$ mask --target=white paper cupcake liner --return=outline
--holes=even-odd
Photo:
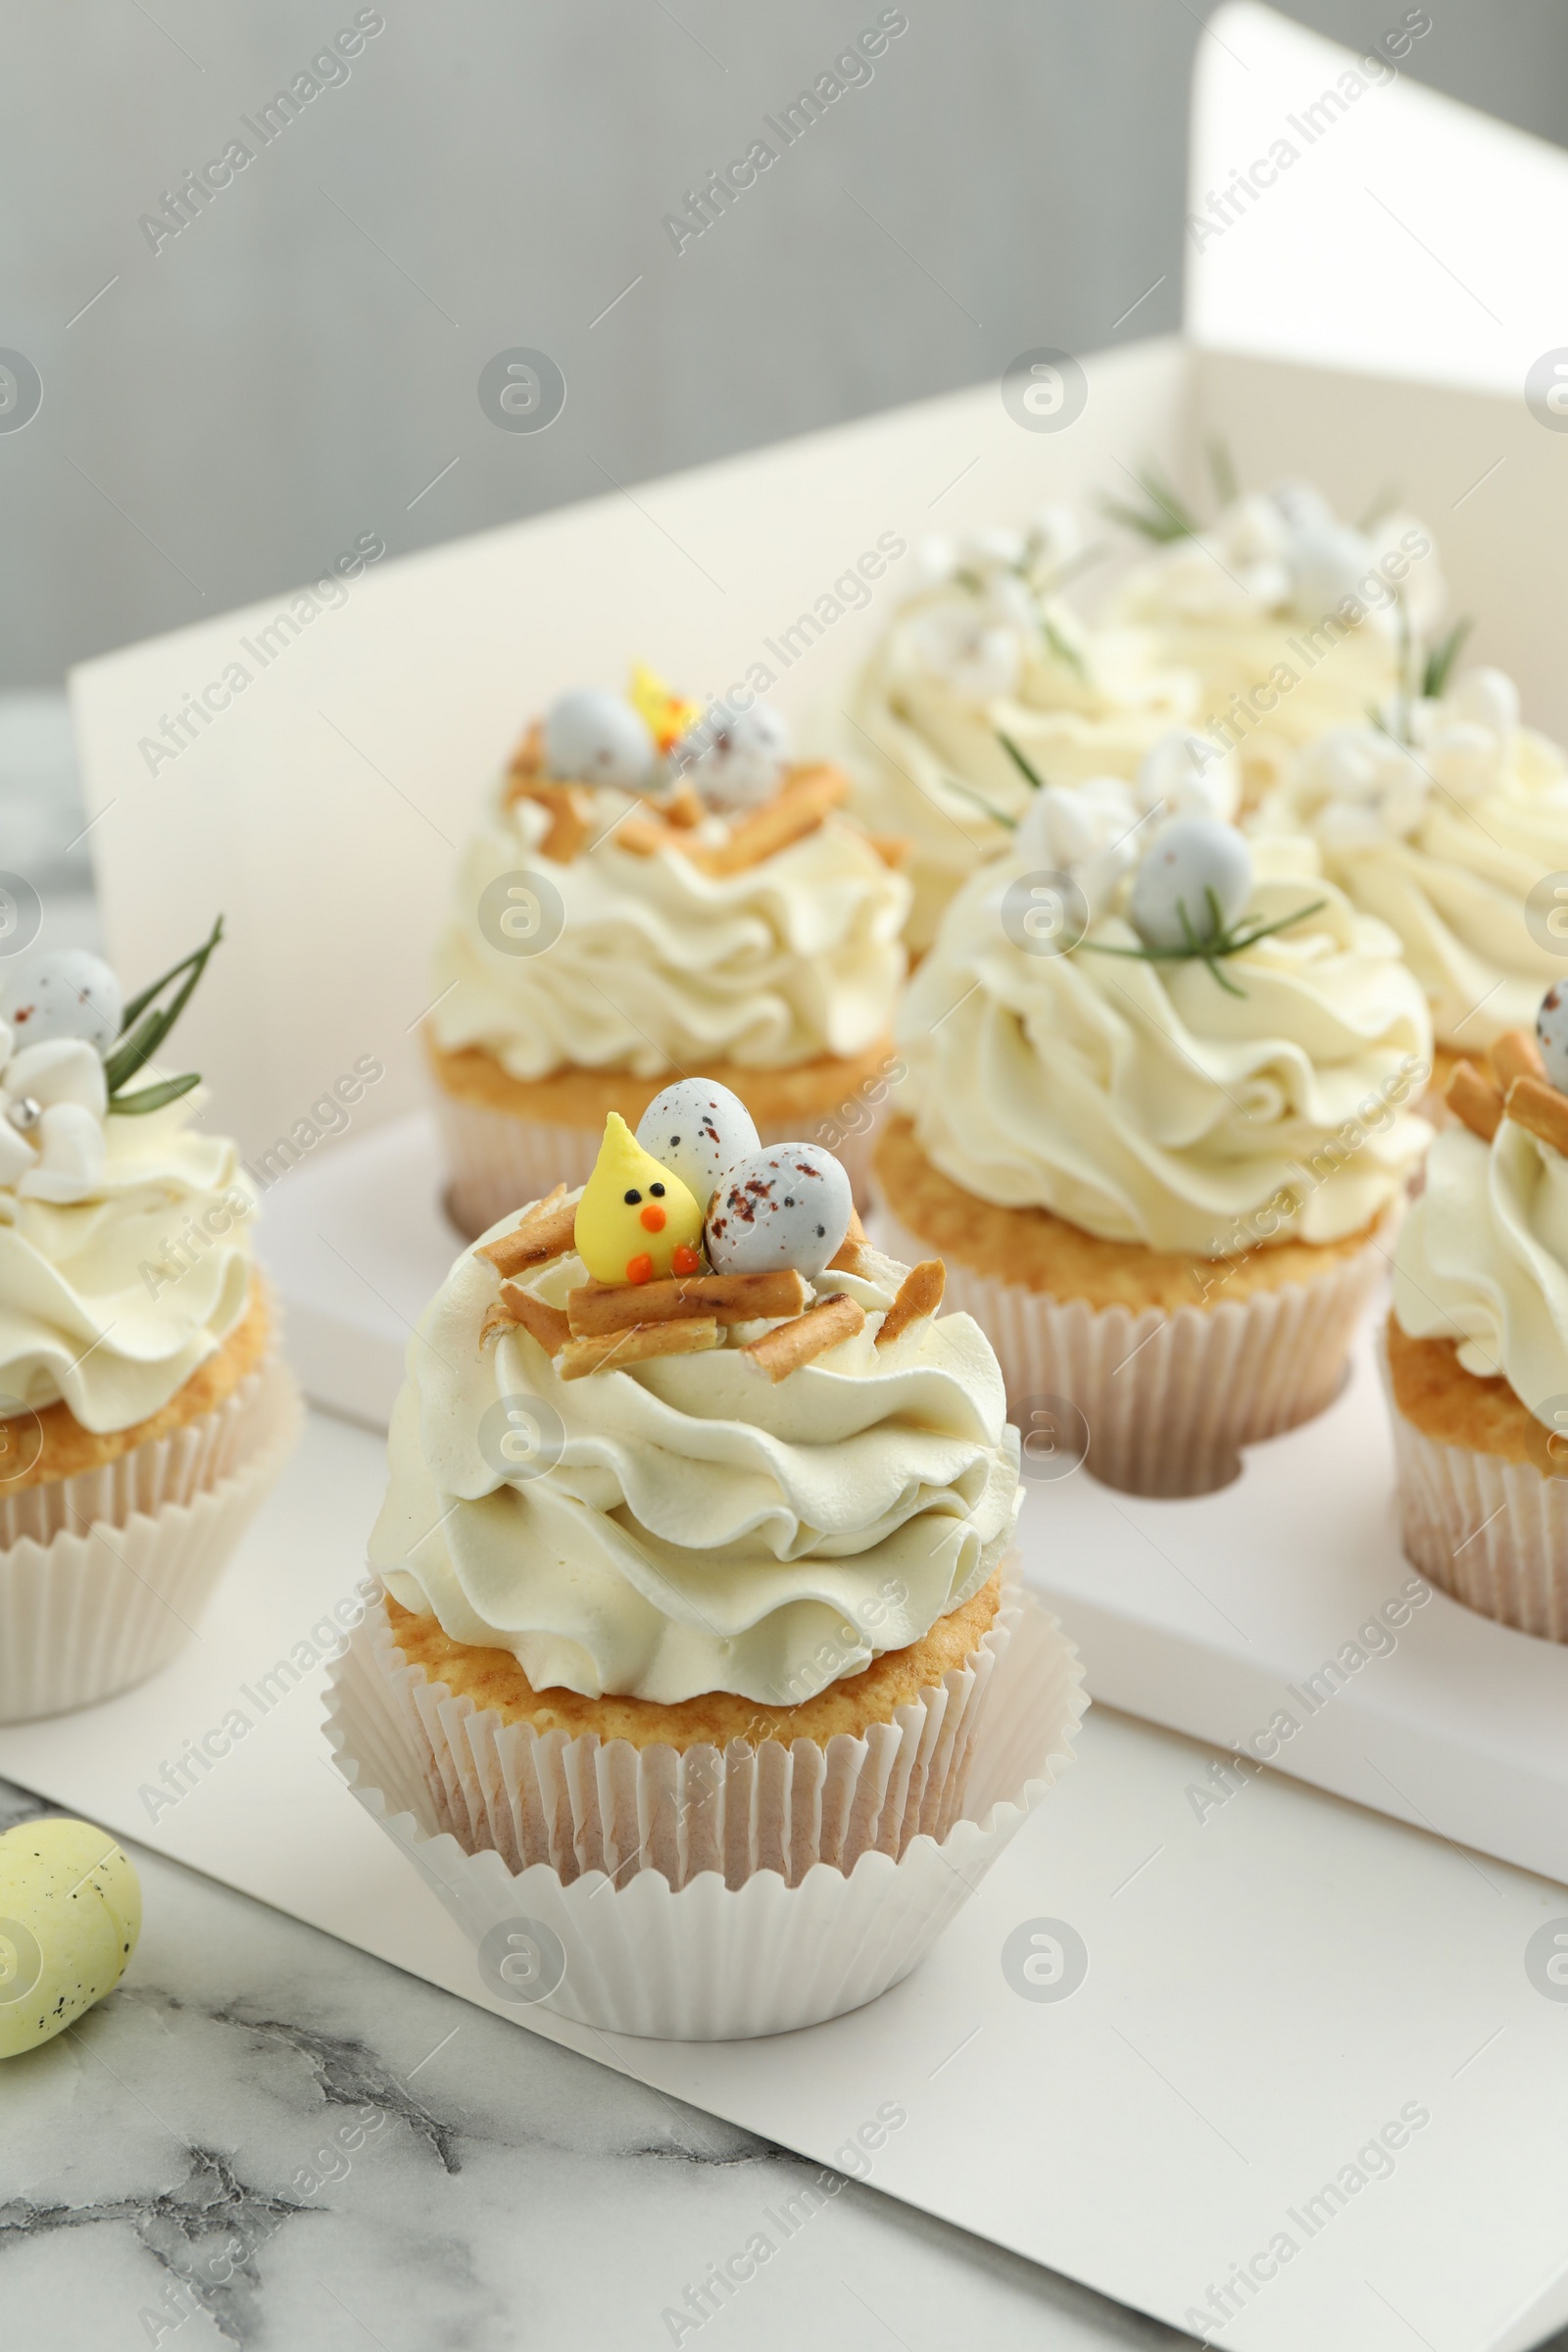
[[[10,1492],[0,1487],[0,1553],[26,1538],[45,1545],[64,1531],[81,1532],[93,1521],[123,1528],[134,1515],[153,1516],[168,1503],[190,1504],[198,1494],[242,1469],[262,1440],[262,1424],[256,1410],[258,1396],[270,1368],[270,1358],[247,1376],[215,1410],[171,1432],[166,1438],[142,1444],[117,1458],[72,1476]]]
[[[1085,1465],[1101,1482],[1124,1492],[1166,1498],[1215,1492],[1240,1474],[1242,1448],[1280,1434],[1318,1414],[1332,1401],[1342,1383],[1354,1334],[1387,1270],[1385,1250],[1371,1242],[1352,1257],[1338,1259],[1314,1281],[1205,1307],[1101,1309],[994,1280],[948,1258],[944,1307],[970,1313],[991,1341],[1004,1373],[1011,1412],[1028,1446],[1036,1417],[1065,1398],[1084,1418],[1089,1438]],[[910,1264],[933,1252],[879,1201],[869,1222],[874,1245]]]
[[[380,1606],[371,1609],[331,1673],[327,1737],[352,1791],[407,1854],[475,1946],[479,1980],[503,1999],[540,2004],[602,2030],[675,2039],[738,2039],[815,2024],[874,1998],[912,1970],[1067,1763],[1087,1701],[1076,1651],[1039,1603],[1013,1587],[969,1663],[865,1739],[687,1751],[536,1735],[452,1699],[401,1660]]]
[[[156,1498],[145,1509],[135,1500],[122,1515],[73,1523],[44,1542],[24,1533],[0,1550],[0,1724],[27,1721],[93,1703],[146,1679],[170,1661],[193,1635],[197,1616],[297,1437],[301,1418],[298,1393],[283,1360],[275,1354],[261,1366],[211,1420],[224,1426],[204,1440],[193,1423],[191,1446],[179,1444],[186,1432],[135,1451],[149,1456],[124,1491]],[[59,1483],[89,1494],[90,1478]]]
[[[573,1189],[588,1182],[602,1140],[602,1131],[533,1122],[458,1097],[436,1088],[436,1109],[451,1176],[444,1205],[458,1231],[470,1240],[527,1202],[545,1197],[558,1183]],[[848,1171],[857,1202],[863,1207],[868,1200],[871,1158],[876,1127],[885,1107],[867,1111],[868,1125],[830,1147]],[[828,1113],[788,1126],[760,1129],[762,1144],[816,1140],[816,1130],[833,1124]]]
[[[1473,1610],[1525,1633],[1559,1642],[1568,1642],[1568,1481],[1545,1477],[1530,1463],[1511,1462],[1478,1450],[1443,1445],[1429,1438],[1400,1412],[1394,1398],[1385,1342],[1379,1341],[1379,1358],[1395,1435],[1403,1547],[1410,1561],[1428,1580]]]

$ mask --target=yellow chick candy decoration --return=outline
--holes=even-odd
[[[23,1823],[0,1837],[0,2060],[35,2047],[74,2023],[118,1984],[136,1942],[141,1923],[141,1891],[131,1863],[106,1832],[78,1820],[49,1818]]]
[[[640,1146],[620,1115],[611,1112],[595,1166],[576,1208],[573,1245],[591,1278],[605,1284],[639,1285],[657,1277],[696,1274],[702,1263],[703,1211],[688,1187]]]
[[[627,699],[646,723],[661,753],[667,754],[701,715],[701,705],[676,694],[660,676],[645,663],[635,663],[632,670]]]

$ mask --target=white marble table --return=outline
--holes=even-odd
[[[512,2346],[617,2352],[703,2340],[740,2352],[877,2352],[877,2348],[1051,2352],[1190,2340],[853,2181],[815,2207],[798,2195],[818,2168],[500,2020],[141,1848],[132,1848],[146,1900],[143,1936],[125,1982],[75,2030],[0,2069],[0,2343],[9,2352],[201,2352],[205,2345],[283,2352],[511,2352]],[[794,2200],[794,2234],[702,2327],[663,2316]],[[50,1807],[0,1782],[0,1828]]]

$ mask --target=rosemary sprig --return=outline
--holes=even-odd
[[[1087,682],[1086,666],[1080,653],[1048,616],[1041,614],[1041,624],[1044,640],[1051,653],[1074,673],[1081,682]]]
[[[141,1089],[131,1096],[110,1097],[107,1107],[109,1112],[118,1115],[139,1115],[151,1112],[185,1095],[200,1084],[200,1074],[193,1072]]]
[[[1027,783],[1035,790],[1045,790],[1047,782],[1018,747],[1006,733],[998,729],[998,739]]]
[[[1160,545],[1200,534],[1200,523],[1171,486],[1152,466],[1145,466],[1134,477],[1149,503],[1148,508],[1138,508],[1118,499],[1102,498],[1100,506],[1108,518]]]
[[[127,1096],[122,1091],[157,1051],[173,1028],[205,971],[210,956],[223,936],[223,919],[220,913],[206,942],[134,997],[124,1007],[120,1034],[122,1041],[104,1062],[109,1112],[121,1115],[139,1115],[155,1110],[186,1094],[201,1082],[198,1073],[190,1073],[158,1083]],[[154,1000],[183,974],[183,982],[169,1004],[157,1007]]]
[[[1123,958],[1151,961],[1202,961],[1217,985],[1231,995],[1244,999],[1247,992],[1227,978],[1218,967],[1219,960],[1239,955],[1265,938],[1288,929],[1322,909],[1327,902],[1316,902],[1269,922],[1226,928],[1214,890],[1206,889],[1211,930],[1200,936],[1191,922],[1184,900],[1177,903],[1177,912],[1187,938],[1178,947],[1123,947],[1085,939],[1080,947]]]
[[[997,808],[975,788],[956,776],[945,774],[942,781],[951,788],[957,790],[976,805],[991,820],[1010,831],[1016,829],[1017,819]]]
[[[1473,628],[1473,617],[1466,615],[1458,619],[1442,639],[1429,650],[1423,670],[1422,691],[1424,698],[1440,700],[1445,692],[1458,655]]]
[[[1039,542],[1027,543],[1021,561],[1004,568],[1027,586],[1035,603],[1043,637],[1048,650],[1085,683],[1088,675],[1082,656],[1040,606],[1043,594],[1059,592],[1069,578],[1104,554],[1102,547],[1083,551],[1044,587],[1035,577],[1040,554]],[[987,594],[988,582],[970,565],[959,565],[952,575],[953,582],[977,599]]]

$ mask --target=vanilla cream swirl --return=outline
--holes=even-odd
[[[838,816],[743,871],[712,877],[676,848],[639,856],[619,847],[614,827],[637,804],[612,786],[593,789],[591,844],[568,863],[545,858],[539,848],[553,820],[540,802],[525,797],[495,810],[464,851],[451,919],[436,949],[433,987],[441,996],[429,1019],[438,1044],[449,1051],[481,1046],[514,1077],[532,1081],[566,1066],[625,1070],[645,1078],[728,1063],[759,1069],[786,1069],[825,1055],[854,1056],[886,1035],[906,960],[900,938],[909,900],[909,884],[886,864],[858,827]],[[536,954],[509,954],[487,935],[479,914],[487,888],[509,874],[538,878],[543,906],[564,908],[560,935]],[[710,816],[692,833],[695,843],[728,838],[723,821]]]
[[[863,1332],[774,1384],[740,1348],[766,1326],[739,1325],[710,1352],[661,1357],[562,1382],[540,1344],[515,1326],[481,1348],[478,1335],[499,1284],[489,1261],[465,1253],[419,1323],[389,1433],[389,1491],[370,1542],[369,1558],[403,1605],[434,1615],[454,1640],[511,1650],[534,1686],[670,1702],[720,1690],[768,1705],[800,1703],[885,1651],[913,1643],[984,1583],[1008,1545],[1017,1503],[1018,1450],[993,1350],[973,1320],[961,1313],[916,1322],[881,1351],[872,1343],[904,1269],[875,1259],[871,1277],[824,1276],[817,1287],[849,1291],[867,1311]],[[524,1280],[533,1295],[559,1306],[586,1275],[570,1254]]]
[[[1221,742],[1238,744],[1250,787],[1257,792],[1277,781],[1290,751],[1334,726],[1357,722],[1399,685],[1400,612],[1418,641],[1430,641],[1441,619],[1446,594],[1429,533],[1411,514],[1392,512],[1362,529],[1341,522],[1311,484],[1288,481],[1233,500],[1208,530],[1176,538],[1136,564],[1114,590],[1102,618],[1150,631],[1155,659],[1190,670],[1199,685],[1200,724]]]
[[[1516,1396],[1550,1426],[1560,1426],[1544,1408],[1568,1401],[1568,1159],[1514,1121],[1503,1119],[1491,1147],[1458,1122],[1439,1134],[1428,1157],[1424,1190],[1410,1211],[1396,1248],[1394,1295],[1396,1318],[1409,1337],[1457,1340],[1460,1366],[1484,1379],[1503,1375]]]
[[[97,1434],[128,1428],[162,1409],[227,1335],[246,1311],[251,1279],[250,1230],[253,1197],[231,1140],[193,1131],[188,1123],[205,1099],[200,1089],[158,1111],[128,1116],[110,1112],[104,1121],[105,1164],[87,1197],[62,1204],[0,1186],[0,1416],[64,1400],[79,1425]],[[149,1066],[140,1077],[149,1084],[159,1075]]]
[[[1000,739],[1006,735],[1048,781],[1070,785],[1106,774],[1131,780],[1154,745],[1198,711],[1198,690],[1190,674],[1154,667],[1149,633],[1127,628],[1091,632],[1054,599],[1036,607],[1013,579],[989,579],[984,596],[946,585],[905,607],[868,660],[852,690],[838,746],[857,780],[855,810],[871,829],[906,834],[914,844],[910,870],[915,896],[907,936],[914,947],[929,946],[943,909],[970,871],[1006,850],[1009,826],[1028,805],[1032,790]]]
[[[1320,902],[1318,912],[1220,963],[1233,995],[1199,960],[1151,961],[1096,949],[1138,950],[1138,937],[1118,912],[1101,913],[1072,953],[1025,953],[1004,927],[1005,893],[1023,869],[1015,857],[974,877],[949,910],[936,948],[920,966],[903,1004],[896,1036],[909,1071],[917,1139],[929,1159],[957,1185],[990,1203],[1044,1207],[1100,1238],[1207,1255],[1233,1254],[1275,1233],[1325,1244],[1355,1233],[1399,1200],[1431,1130],[1402,1106],[1420,1094],[1430,1066],[1430,1028],[1424,999],[1389,932],[1315,874],[1309,844],[1280,841],[1253,844],[1256,879],[1247,920],[1273,921]]]
[[[1546,876],[1568,871],[1568,762],[1559,747],[1518,723],[1518,696],[1502,673],[1483,670],[1461,680],[1446,704],[1417,703],[1407,715],[1415,741],[1407,746],[1369,726],[1341,730],[1301,753],[1262,817],[1272,827],[1312,832],[1328,872],[1362,908],[1389,923],[1427,995],[1438,1041],[1474,1054],[1508,1029],[1532,1026],[1544,989],[1562,976],[1568,946],[1560,907],[1547,905],[1533,930],[1525,915],[1528,896]]]

